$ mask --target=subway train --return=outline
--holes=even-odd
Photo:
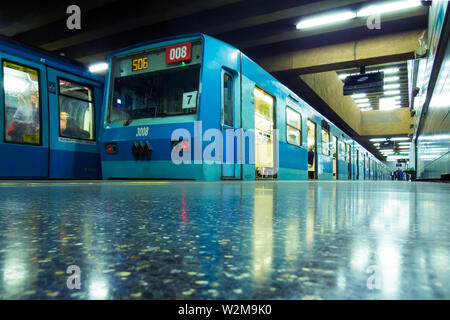
[[[104,78],[90,73],[84,68],[61,57],[37,49],[31,48],[5,37],[0,37],[0,55],[1,67],[0,80],[3,85],[0,90],[0,179],[36,178],[67,179],[101,179],[100,158],[98,148],[98,131]]]
[[[103,179],[138,179],[241,180],[269,179],[290,180],[376,180],[389,178],[386,166],[341,130],[244,54],[230,45],[204,34],[191,34],[161,39],[128,47],[111,53],[108,58],[109,69],[106,75],[102,114],[103,125],[100,140],[100,153]]]

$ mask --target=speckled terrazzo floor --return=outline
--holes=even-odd
[[[5,299],[450,299],[450,217],[449,204],[450,184],[397,182],[306,182],[271,181],[245,182],[113,182],[0,182],[0,298]],[[81,271],[81,289],[68,289],[66,269],[70,265],[78,265]]]

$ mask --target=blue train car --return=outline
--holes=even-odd
[[[236,48],[200,33],[157,40],[116,51],[107,58],[110,68],[106,76],[104,101],[102,117],[103,126],[100,149],[103,179],[177,179],[210,180],[230,179],[251,180],[262,178],[294,179],[298,180],[315,179],[325,180],[342,179],[355,179],[355,142],[342,131]],[[364,162],[361,161],[360,180],[366,176]]]
[[[0,60],[1,66],[0,81],[3,85],[0,90],[0,178],[45,178],[68,179],[93,179],[101,177],[101,171],[97,140],[99,133],[99,124],[103,86],[103,78],[92,74],[82,67],[58,57],[54,57],[37,49],[31,49],[6,38],[0,38]]]

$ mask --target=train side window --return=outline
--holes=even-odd
[[[350,163],[351,161],[351,156],[350,158],[351,152],[351,148],[349,144],[346,144],[346,157],[347,163]]]
[[[287,141],[290,145],[291,144],[298,146],[301,146],[301,122],[302,124],[301,114],[289,107],[286,107],[286,131]]]
[[[3,61],[2,65],[3,77],[4,101],[4,123],[5,131],[4,138],[5,142],[37,145],[41,144],[41,136],[40,132],[41,124],[40,82],[38,70],[27,66],[7,61]]]
[[[332,141],[331,148],[333,157],[337,159],[338,143],[338,138],[334,135],[332,135]]]
[[[330,155],[330,135],[329,131],[322,129],[322,154],[326,155]]]
[[[88,86],[64,79],[59,79],[59,102],[60,124],[59,128],[60,136],[62,137],[87,140],[94,140],[95,135],[94,120],[94,103],[93,90]]]
[[[339,151],[338,149],[339,156],[339,160],[344,161],[346,161],[346,145],[343,141],[339,141]]]
[[[234,124],[234,119],[233,96],[233,80],[232,76],[227,73],[224,73],[223,80],[223,113],[224,111],[223,118],[224,124],[228,126],[233,126]]]

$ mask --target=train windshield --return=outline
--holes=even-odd
[[[112,74],[110,92],[110,101],[108,111],[108,122],[129,122],[134,120],[193,114],[197,112],[201,59],[201,41],[196,42],[189,42],[162,48],[155,49],[112,60]]]

